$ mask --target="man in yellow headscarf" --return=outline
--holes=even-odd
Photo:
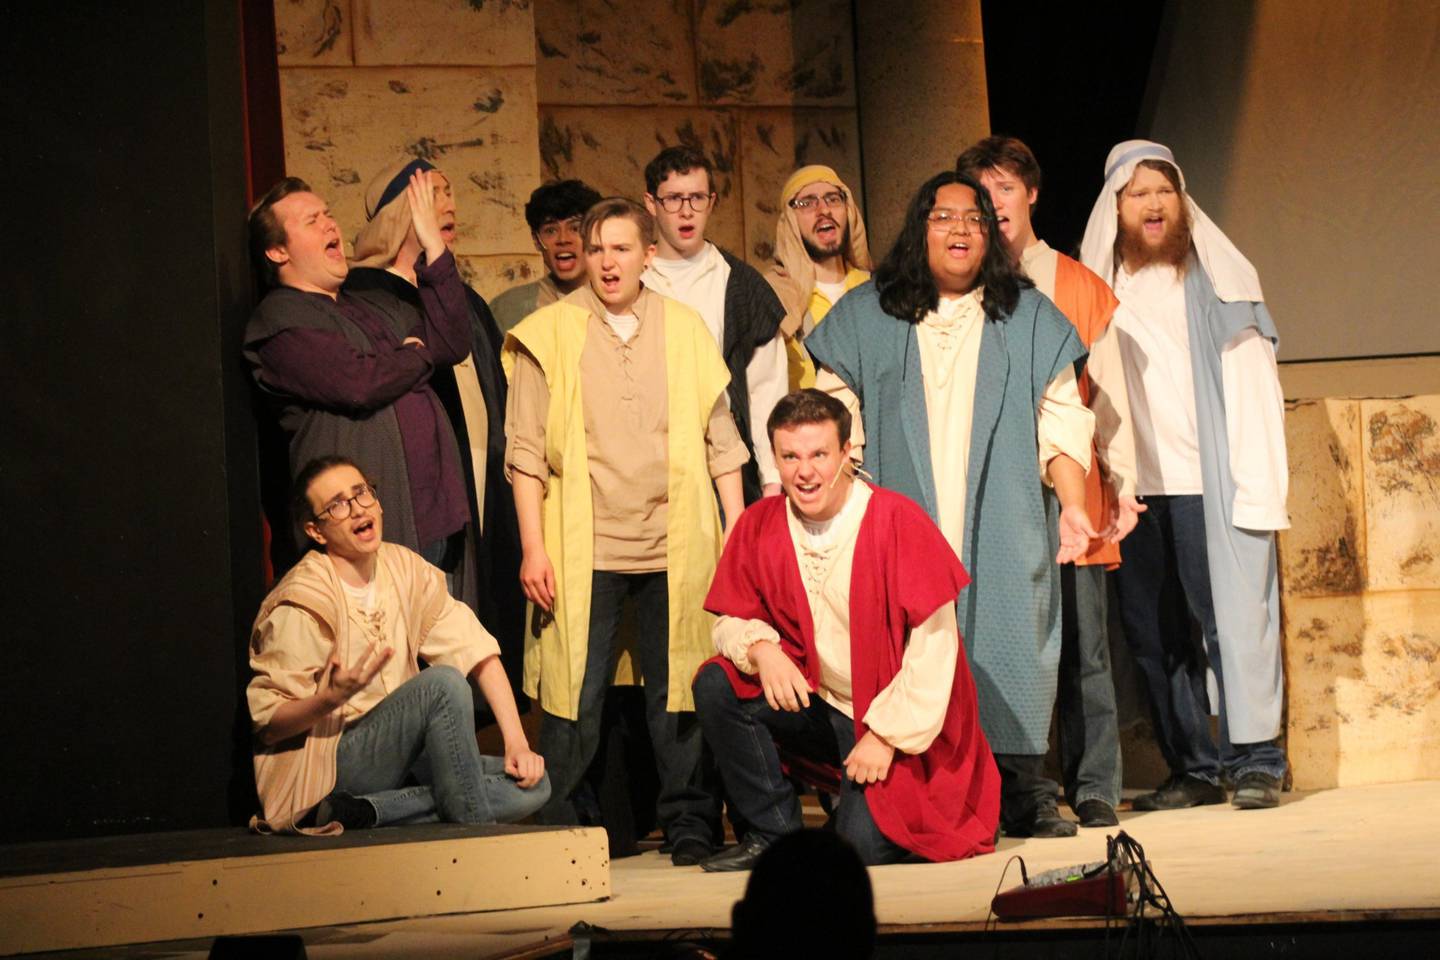
[[[780,196],[781,213],[776,226],[775,261],[765,275],[787,310],[781,328],[786,338],[790,386],[791,390],[815,386],[814,366],[800,343],[844,293],[869,279],[872,267],[863,220],[852,192],[831,167],[810,164],[794,172],[782,188]]]

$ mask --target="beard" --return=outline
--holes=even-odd
[[[1190,213],[1187,205],[1182,203],[1180,207],[1180,218],[1178,222],[1167,222],[1165,234],[1157,245],[1148,244],[1140,232],[1131,230],[1123,221],[1119,223],[1119,229],[1115,244],[1116,260],[1132,273],[1151,265],[1168,265],[1183,273],[1188,258],[1192,239],[1192,227]]]
[[[822,261],[841,254],[848,248],[849,236],[848,224],[841,232],[839,239],[832,244],[833,250],[818,245],[808,237],[801,236],[803,247],[812,261]]]

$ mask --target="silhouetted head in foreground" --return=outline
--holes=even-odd
[[[749,959],[808,956],[839,960],[867,958],[874,954],[876,925],[872,890],[868,874],[854,848],[832,832],[808,829],[779,838],[763,853],[752,872],[743,898],[734,905],[732,916],[732,942],[727,957]]]

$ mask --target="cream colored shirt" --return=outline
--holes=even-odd
[[[682,302],[699,312],[718,346],[723,352],[725,332],[725,295],[730,275],[730,267],[717,247],[707,242],[697,257],[677,260],[654,258],[641,278],[648,288]],[[750,403],[750,434],[761,484],[779,484],[779,475],[765,425],[774,407],[789,391],[787,360],[783,334],[777,333],[771,341],[755,350],[746,366],[747,389]]]
[[[662,296],[643,290],[635,305],[636,325],[628,340],[592,311],[580,363],[589,468],[593,496],[595,569],[625,572],[652,572],[667,569],[666,537],[668,510],[668,400]],[[517,351],[507,404],[507,478],[516,470],[547,482],[551,471],[545,457],[545,430],[550,398],[542,369],[524,349]],[[737,469],[749,459],[722,394],[711,413],[706,433],[707,461],[713,478]]]
[[[787,508],[788,526],[813,620],[815,644],[820,663],[819,696],[836,709],[853,718],[851,672],[850,589],[856,541],[872,492],[863,482],[852,482],[850,493],[840,512],[829,521],[817,524],[802,520],[792,508]],[[953,603],[945,603],[921,624],[911,630],[898,674],[872,701],[862,721],[895,749],[916,755],[927,749],[942,727],[949,702],[959,650],[959,636]],[[711,630],[717,649],[747,675],[757,672],[747,653],[753,642],[779,642],[778,632],[765,621],[720,616]]]
[[[1120,335],[1116,333],[1112,322],[1098,339],[1090,345],[1084,374],[1089,378],[1091,398],[1089,408],[1095,416],[1096,451],[1103,474],[1119,496],[1134,496],[1136,492],[1135,445],[1123,362],[1119,346]],[[1059,255],[1041,239],[1026,249],[1021,256],[1021,269],[1043,295],[1054,301]]]
[[[262,657],[250,660],[256,675],[246,690],[254,729],[263,730],[282,703],[306,698],[315,692],[316,679],[334,650],[334,638],[307,610],[283,603],[260,625]],[[408,656],[409,642],[401,597],[381,565],[367,589],[345,588],[345,612],[354,630],[348,667],[355,666],[373,641],[377,650],[389,646],[395,653],[373,680],[341,708],[346,726],[353,724],[418,673],[417,664]],[[498,643],[466,606],[448,597],[443,612],[426,637],[418,654],[430,664],[448,664],[466,675],[488,657],[500,654]]]
[[[484,534],[483,522],[488,456],[488,419],[486,403],[479,383],[477,370],[472,355],[468,355],[455,366],[455,377],[465,423],[470,456],[473,468],[477,515],[473,518],[477,534]]]

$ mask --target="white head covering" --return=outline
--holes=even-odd
[[[1189,211],[1192,223],[1192,238],[1200,262],[1221,301],[1228,302],[1244,301],[1264,302],[1257,271],[1221,230],[1198,206],[1185,188],[1184,175],[1167,146],[1145,140],[1129,140],[1116,145],[1110,152],[1105,165],[1105,183],[1089,218],[1081,245],[1081,262],[1113,286],[1115,269],[1114,248],[1118,228],[1117,193],[1129,183],[1139,162],[1146,159],[1162,160],[1174,166],[1180,177],[1183,200]]]

